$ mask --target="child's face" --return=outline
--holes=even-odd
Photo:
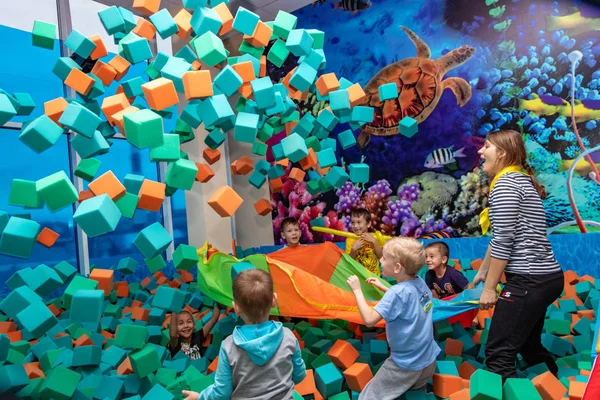
[[[436,247],[426,248],[426,263],[428,270],[431,270],[439,268],[447,263],[447,257],[442,257],[440,250]]]
[[[177,329],[179,337],[185,339],[189,339],[192,335],[194,331],[195,325],[193,318],[189,313],[184,312],[177,315]]]
[[[300,228],[298,224],[287,224],[283,230],[282,228],[281,235],[286,242],[288,246],[294,246],[298,245],[301,237],[301,233]]]
[[[388,251],[384,245],[382,252],[382,256],[380,260],[382,271],[382,275],[386,277],[393,277],[399,273],[401,268],[401,265],[391,257]]]
[[[367,233],[369,228],[370,228],[371,224],[369,221],[368,223],[364,217],[365,216],[352,216],[351,219],[351,228],[353,232],[357,235],[362,235],[363,233]]]

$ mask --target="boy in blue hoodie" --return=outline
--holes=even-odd
[[[306,369],[297,340],[293,333],[279,322],[269,321],[270,310],[277,305],[277,296],[273,291],[273,280],[267,272],[257,269],[251,269],[239,272],[233,281],[233,309],[245,321],[245,326],[236,326],[232,335],[223,341],[220,351],[214,384],[200,393],[185,391],[181,392],[186,396],[186,400],[234,399],[273,400],[293,400],[294,385],[300,382],[306,377]]]

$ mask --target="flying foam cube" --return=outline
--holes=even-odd
[[[40,197],[52,212],[54,212],[75,202],[78,198],[78,193],[73,185],[64,171],[62,170],[53,174],[41,179],[36,182],[36,188]]]
[[[348,168],[349,170],[350,180],[354,183],[368,183],[369,179],[370,168],[368,164],[360,163],[356,163],[354,164],[350,164]]]
[[[227,54],[221,39],[213,33],[209,31],[193,39],[191,43],[201,61],[212,67],[227,59]]]
[[[139,37],[128,41],[122,44],[124,55],[127,60],[132,64],[136,64],[148,60],[153,57],[153,56],[148,40],[145,38]]]
[[[73,216],[74,220],[89,237],[95,237],[115,230],[121,217],[121,213],[119,209],[110,197],[110,196],[104,193],[86,200],[81,203]]]
[[[251,114],[243,112],[239,112],[237,117],[234,130],[234,139],[238,141],[249,143],[253,143],[255,140],[258,132],[259,118],[258,114]]]
[[[306,30],[302,29],[294,29],[289,32],[288,37],[286,41],[286,46],[294,55],[298,57],[302,56],[306,56],[310,54],[314,40]]]
[[[289,136],[285,137],[281,142],[281,143],[285,157],[287,158],[292,162],[297,162],[304,158],[304,157],[308,156],[308,150],[306,144],[304,140],[301,136],[296,133],[294,133]]]
[[[418,124],[416,120],[410,117],[406,116],[400,121],[399,126],[399,130],[400,134],[409,138],[413,137],[418,131]]]
[[[57,29],[56,25],[43,21],[35,20],[32,32],[32,42],[33,46],[44,48],[48,49],[53,50],[56,37]]]
[[[90,139],[82,134],[78,134],[69,141],[81,158],[87,158],[106,153],[109,150],[110,146],[106,139],[100,132],[96,130]]]
[[[163,118],[154,111],[147,109],[124,115],[124,121],[125,133],[128,141],[138,148],[154,147],[162,145],[164,142],[163,131]]]
[[[94,49],[96,48],[96,44],[80,32],[76,30],[72,30],[65,42],[65,46],[72,50],[75,53],[85,59],[89,57]]]
[[[40,224],[34,221],[12,216],[5,227],[0,238],[0,253],[22,258],[28,258],[30,257],[34,247],[40,226]]]
[[[152,258],[165,251],[172,241],[171,237],[164,227],[159,223],[157,222],[141,230],[134,240],[133,243],[146,258]]]
[[[155,27],[162,39],[166,39],[179,31],[177,24],[167,9],[165,8],[161,10],[152,14],[149,18],[152,23]]]
[[[166,175],[166,182],[169,186],[186,190],[190,190],[192,187],[195,180],[198,169],[193,161],[184,159],[180,159],[175,162],[169,164]]]
[[[118,32],[123,32],[125,29],[125,21],[119,10],[118,6],[111,6],[99,12],[98,13],[102,24],[110,36]]]
[[[76,132],[85,136],[91,138],[102,120],[95,114],[88,109],[75,102],[71,102],[66,108],[59,120],[60,124],[75,131]]]
[[[24,128],[18,138],[38,154],[46,150],[55,144],[63,133],[63,129],[59,126],[46,115],[42,115],[24,127]],[[3,95],[0,94],[0,103]]]
[[[273,34],[287,41],[289,35],[292,30],[296,28],[297,21],[297,17],[293,15],[286,12],[280,10],[277,15],[273,23]]]
[[[210,198],[207,203],[222,217],[228,217],[232,216],[242,203],[243,199],[229,186],[223,186],[216,191]]]
[[[220,30],[223,23],[218,13],[214,9],[202,6],[196,9],[193,14],[190,23],[193,30],[197,36],[202,35],[207,32],[211,32],[218,35]]]
[[[256,14],[248,10],[243,7],[239,7],[233,22],[233,29],[237,30],[243,34],[251,36],[254,32],[259,21],[260,21],[260,17]]]
[[[219,73],[214,80],[214,85],[219,91],[227,96],[230,96],[236,92],[243,84],[243,80],[236,70],[227,64]]]
[[[9,205],[14,205],[31,208],[38,208],[42,207],[43,203],[39,197],[36,188],[36,182],[27,180],[17,179],[13,179],[11,185],[8,202]]]

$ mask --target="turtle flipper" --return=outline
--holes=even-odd
[[[430,49],[426,43],[419,37],[413,32],[409,29],[401,25],[401,28],[409,37],[413,42],[416,48],[417,52],[417,57],[420,57],[430,59],[431,57],[431,53]]]
[[[359,150],[363,149],[369,144],[370,140],[370,134],[367,133],[363,131],[361,131],[357,138],[357,146]]]
[[[446,89],[451,89],[455,96],[456,96],[457,102],[461,107],[465,105],[470,99],[472,95],[472,89],[470,85],[467,81],[462,78],[456,77],[451,77],[444,79],[441,83],[442,92]]]

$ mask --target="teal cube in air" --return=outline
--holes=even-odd
[[[152,23],[155,27],[157,31],[162,39],[166,39],[171,36],[177,33],[179,29],[175,21],[167,9],[164,8],[159,11],[151,15],[149,18]]]
[[[67,47],[75,53],[85,59],[87,59],[96,47],[95,43],[80,32],[76,30],[72,30],[65,42],[65,46]]]
[[[99,169],[101,165],[101,161],[93,158],[89,158],[85,159],[82,159],[77,166],[75,172],[74,170],[74,175],[80,177],[80,178],[89,182],[93,180]]]
[[[65,261],[60,262],[54,266],[54,269],[57,273],[63,282],[67,282],[72,279],[77,272],[77,269],[74,267],[69,263]]]
[[[328,148],[332,148],[335,152],[337,148],[337,143],[335,139],[331,138],[325,138],[320,141],[320,144],[321,150]]]
[[[37,301],[33,302],[22,311],[17,314],[17,319],[22,327],[28,331],[37,339],[38,339],[45,335],[47,331],[54,327],[58,323],[57,319],[43,302]]]
[[[186,296],[185,292],[166,286],[160,286],[157,290],[154,296],[152,303],[152,307],[156,307],[164,310],[170,312],[180,312],[185,305]]]
[[[349,168],[349,172],[350,180],[354,183],[367,183],[369,180],[370,168],[368,164],[362,163],[355,163],[349,165],[348,170]]]
[[[120,83],[123,88],[125,95],[130,98],[143,95],[143,91],[141,86],[145,83],[140,77],[136,77]]]
[[[29,378],[25,369],[22,365],[12,365],[8,364],[0,367],[0,393],[5,393],[10,392],[15,393],[22,389],[29,384]]]
[[[274,159],[277,161],[284,159],[285,157],[282,144],[280,143],[277,144],[272,146],[271,149]]]
[[[316,368],[314,373],[316,386],[320,393],[326,398],[330,397],[341,392],[343,380],[343,376],[333,363],[328,363],[320,367]]]
[[[201,103],[199,102],[191,100],[180,113],[180,119],[191,127],[195,129],[199,127],[202,122],[202,118],[200,116],[198,112],[198,105]]]
[[[180,244],[177,248],[173,254],[173,262],[176,269],[186,270],[190,270],[197,265],[199,260],[197,252],[195,247],[184,244]]]
[[[290,79],[289,84],[298,90],[304,92],[308,90],[314,82],[316,78],[317,74],[317,70],[312,67],[306,63],[300,63],[292,75]]]
[[[95,366],[100,365],[102,354],[102,348],[99,346],[80,346],[73,349],[72,362],[72,367],[91,366]]]
[[[25,258],[29,258],[33,250],[36,240],[38,232],[40,228],[40,224],[35,221],[11,216],[0,238],[0,253],[16,257]]]
[[[395,82],[391,82],[391,83],[384,84],[379,86],[378,88],[378,92],[380,100],[381,101],[383,101],[395,99],[398,97],[398,88],[396,83]]]
[[[254,170],[248,179],[249,183],[254,187],[258,189],[259,189],[264,185],[266,181],[266,177],[258,171]]]
[[[212,96],[201,103],[198,107],[198,111],[203,121],[205,126],[216,126],[222,124],[231,117],[236,117],[225,95],[220,94]]]
[[[161,116],[153,111],[148,109],[145,109],[124,115],[123,121],[127,140],[132,144],[140,149],[150,147],[150,148],[162,145],[164,140],[163,133],[163,120]]]
[[[308,150],[305,141],[301,136],[296,133],[294,133],[281,140],[281,143],[285,157],[286,157],[292,162],[297,162],[309,155],[308,154]]]
[[[185,45],[175,54],[175,56],[184,60],[191,64],[195,61],[197,60],[197,56],[189,46]]]
[[[166,174],[166,182],[168,186],[186,190],[190,190],[192,187],[198,172],[198,169],[194,162],[186,159],[180,159],[175,162],[169,164]]]
[[[317,155],[318,160],[320,168],[325,168],[330,167],[337,164],[337,162],[334,150],[330,148],[326,148],[316,153]]]
[[[502,379],[500,375],[481,369],[477,369],[470,378],[470,395],[472,400],[502,400]]]
[[[102,24],[110,36],[118,32],[123,32],[125,29],[125,21],[119,10],[117,6],[111,6],[99,12],[98,13]]]
[[[152,258],[146,258],[143,260],[151,274],[153,274],[161,270],[166,267],[166,262],[162,256],[158,255]]]
[[[139,37],[128,41],[122,44],[125,57],[131,64],[136,64],[141,62],[146,61],[153,57],[152,51],[148,42],[147,38]]]
[[[409,138],[412,138],[418,131],[418,124],[416,120],[410,117],[406,116],[400,121],[399,126],[399,130],[400,134]]]
[[[310,34],[306,30],[302,29],[294,29],[289,32],[288,37],[286,41],[286,46],[294,55],[298,57],[303,56],[307,56],[311,51],[314,40]]]
[[[137,269],[137,261],[130,257],[127,257],[120,260],[117,266],[117,270],[123,274],[126,275],[135,273]]]
[[[212,32],[209,31],[193,39],[191,43],[201,61],[212,67],[227,59],[227,54],[221,39]]]
[[[162,76],[169,79],[173,82],[177,92],[184,93],[183,79],[183,75],[187,72],[192,70],[192,65],[186,61],[182,59],[175,57],[170,57],[169,59],[161,71]]]
[[[138,194],[142,184],[145,178],[144,176],[133,174],[127,174],[124,179],[124,186],[125,186],[128,193],[137,194]]]
[[[178,134],[163,134],[163,144],[150,149],[150,157],[151,161],[155,162],[159,162],[174,161],[178,160],[180,156],[180,138]]]
[[[329,93],[331,111],[338,112],[350,110],[350,102],[349,95],[347,90],[337,90]]]
[[[270,77],[267,77],[260,78],[250,81],[256,103],[259,108],[267,109],[275,106],[275,91]]]
[[[279,68],[281,67],[289,55],[291,51],[286,47],[286,43],[281,39],[277,39],[277,41],[273,44],[271,48],[267,54],[267,60],[272,63]]]
[[[205,144],[210,148],[214,150],[216,150],[225,140],[225,136],[220,129],[214,129],[207,135],[204,141]]]
[[[94,113],[76,102],[72,102],[65,109],[59,120],[60,124],[72,130],[89,138],[91,138],[102,120]]]
[[[243,84],[243,80],[239,74],[230,66],[226,65],[217,75],[212,83],[222,92],[220,93],[230,96],[236,92]]]
[[[243,7],[239,7],[234,19],[233,24],[233,29],[237,30],[243,34],[251,36],[254,32],[259,21],[260,21],[260,17],[256,14],[250,11]]]
[[[39,264],[32,272],[27,284],[35,293],[42,297],[49,296],[54,291],[63,285],[63,281],[55,270],[43,264]]]
[[[121,217],[121,212],[117,206],[107,194],[102,194],[97,196],[87,199],[80,204],[73,216],[73,218],[80,228],[90,237],[96,237],[115,230]]]
[[[120,14],[124,21],[125,25],[125,27],[123,33],[129,33],[135,28],[137,24],[135,15],[130,11],[120,6],[118,8]]]
[[[374,118],[374,108],[366,106],[357,106],[352,108],[351,119],[353,121],[364,123],[372,122]]]
[[[156,222],[140,231],[134,240],[133,243],[146,258],[152,258],[166,250],[172,241],[171,237],[164,227],[160,223]]]
[[[270,163],[263,159],[259,160],[255,163],[255,170],[264,175],[266,175],[270,167]]]
[[[323,109],[319,114],[317,118],[317,122],[327,131],[332,131],[334,127],[338,124],[339,120],[332,112],[326,109]]]
[[[313,68],[319,71],[325,68],[326,64],[326,60],[323,50],[317,50],[311,49],[309,55],[300,57],[298,61],[300,63],[305,63],[309,65]],[[317,100],[327,100],[328,96],[321,97],[320,93],[317,90]]]
[[[207,32],[211,32],[217,35],[222,25],[222,21],[217,12],[211,8],[206,7],[202,6],[195,9],[190,22],[192,28],[197,37]]]
[[[127,193],[118,199],[115,203],[121,213],[121,216],[127,218],[132,219],[134,218],[137,207],[139,201],[139,197],[135,194]]]
[[[255,268],[253,264],[249,262],[238,262],[234,264],[233,264],[231,268],[231,280],[233,281],[238,274],[243,271],[253,269]]]
[[[268,147],[266,144],[258,142],[254,142],[252,148],[252,153],[261,156],[265,156],[267,151]]]
[[[35,108],[35,103],[33,99],[29,93],[24,93],[14,92],[13,97],[18,101],[19,105],[16,110],[18,116],[28,116],[32,113]]]
[[[279,177],[282,177],[285,173],[285,169],[279,164],[274,164],[273,166],[269,168],[268,173],[269,180],[270,179],[275,179]]]
[[[252,114],[243,112],[239,112],[235,123],[234,134],[234,139],[241,142],[252,143],[256,140],[257,134],[258,133],[259,117],[257,114]]]
[[[34,20],[34,25],[32,31],[32,45],[34,46],[48,49],[53,50],[57,32],[57,28],[54,24],[38,20]]]
[[[279,11],[273,23],[273,34],[287,41],[289,35],[292,30],[296,28],[297,21],[297,17],[293,15],[283,11]]]
[[[313,43],[312,48],[315,49],[323,49],[324,44],[325,40],[325,33],[322,31],[315,29],[308,29],[306,30],[313,39]]]
[[[348,174],[339,166],[333,166],[328,172],[325,176],[325,179],[335,188],[340,188],[349,178]]]
[[[30,123],[24,128],[19,136],[20,140],[37,153],[40,153],[46,150],[55,144],[63,133],[63,129],[48,117],[46,115],[42,115]],[[2,98],[7,96],[0,94],[0,111],[2,108]]]
[[[19,105],[18,101],[7,93],[0,89],[0,126],[4,124],[17,115],[17,109]]]
[[[356,139],[352,131],[348,129],[340,133],[339,133],[337,138],[341,145],[344,150],[356,145]]]
[[[13,205],[31,208],[39,208],[43,206],[43,204],[36,190],[36,182],[22,179],[13,179],[11,185],[9,195],[8,204]]]
[[[70,141],[73,147],[81,158],[87,158],[106,153],[109,150],[110,146],[106,139],[99,131],[95,131],[90,139],[84,135],[80,134],[75,135]]]
[[[36,182],[37,191],[40,197],[52,212],[59,210],[62,208],[72,204],[79,198],[77,191],[69,179],[65,171],[59,171],[42,179],[41,179]]]

